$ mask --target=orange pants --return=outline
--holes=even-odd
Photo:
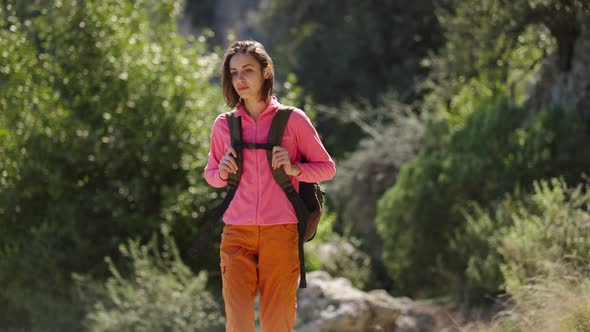
[[[286,224],[266,226],[253,226],[231,225],[226,224],[223,231],[220,251],[223,280],[223,295],[227,319],[226,332],[255,332],[254,302],[258,291],[260,295],[260,321],[263,332],[292,332],[296,314],[296,293],[299,274],[298,235],[296,224]]]

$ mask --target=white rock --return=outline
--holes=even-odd
[[[308,288],[300,290],[298,296],[298,314],[295,332],[342,332],[389,331],[405,306],[404,300],[398,300],[392,297],[384,291],[378,290],[367,293],[353,287],[350,281],[343,278],[332,278],[326,271],[315,271],[307,274]]]

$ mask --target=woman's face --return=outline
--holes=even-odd
[[[241,98],[245,100],[250,100],[257,101],[261,100],[261,93],[265,75],[268,76],[268,68],[263,74],[260,63],[249,53],[237,53],[230,60],[230,73],[233,87]]]

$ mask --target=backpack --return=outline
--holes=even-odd
[[[277,169],[271,167],[273,147],[281,144],[285,127],[294,107],[281,106],[276,112],[272,121],[267,143],[254,143],[242,141],[241,128],[241,118],[235,116],[235,111],[227,113],[227,118],[231,136],[231,144],[237,153],[238,173],[229,173],[227,194],[216,215],[222,216],[231,201],[237,190],[241,175],[242,149],[265,149],[267,153],[268,164],[275,180],[282,189],[293,206],[297,216],[298,222],[300,268],[300,288],[306,288],[303,243],[310,241],[315,237],[319,221],[324,208],[324,192],[318,183],[299,182],[299,194],[294,188],[288,176],[282,167]]]

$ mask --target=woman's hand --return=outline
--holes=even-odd
[[[283,166],[286,174],[290,176],[296,176],[300,174],[302,170],[298,166],[291,163],[290,160],[289,154],[287,149],[280,146],[274,146],[272,153],[272,165],[273,169],[277,169],[282,166]]]
[[[219,163],[219,175],[222,180],[227,180],[230,172],[235,174],[238,170],[238,165],[235,159],[237,157],[237,153],[233,147],[228,147],[227,151],[221,159]]]

